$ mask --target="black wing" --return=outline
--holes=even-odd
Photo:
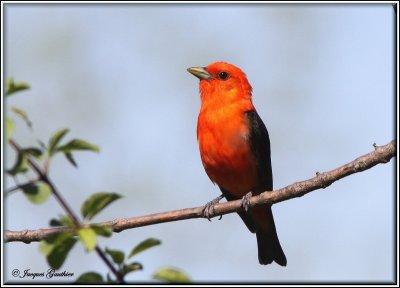
[[[262,120],[259,116],[255,110],[251,111],[247,111],[246,115],[249,121],[250,127],[250,132],[249,139],[252,150],[255,157],[258,175],[259,182],[254,193],[257,194],[266,191],[273,191],[273,184],[272,167],[271,160],[270,143],[268,131]]]

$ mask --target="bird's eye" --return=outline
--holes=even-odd
[[[230,76],[227,72],[223,71],[224,72],[220,72],[218,75],[219,79],[223,80],[227,80]]]

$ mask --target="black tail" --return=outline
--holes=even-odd
[[[258,253],[259,263],[263,265],[269,264],[274,261],[282,266],[287,266],[287,260],[285,255],[281,247],[276,230],[272,213],[271,208],[268,208],[269,212],[267,214],[267,229],[262,229],[260,226],[256,233],[258,246]]]
[[[286,257],[281,247],[277,234],[274,221],[272,212],[271,207],[258,207],[251,210],[258,215],[261,215],[258,221],[252,217],[244,211],[239,211],[238,213],[248,228],[252,233],[256,233],[258,246],[258,253],[259,263],[263,265],[269,264],[274,261],[282,266],[286,266],[287,262]],[[228,201],[237,200],[238,198],[233,196],[227,191],[220,187],[223,194]],[[257,222],[263,223],[266,225],[259,224]],[[268,189],[272,187],[266,188]]]

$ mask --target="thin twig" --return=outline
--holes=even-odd
[[[40,180],[48,184],[52,191],[54,196],[62,207],[67,213],[71,218],[75,225],[78,227],[80,226],[80,220],[67,203],[66,201],[58,191],[53,183],[37,164],[28,156],[27,159],[30,166],[38,175]],[[10,139],[9,142],[14,149],[19,153],[22,153],[22,150],[16,142],[12,139]]]
[[[375,150],[331,171],[322,173],[318,172],[316,176],[308,180],[297,182],[284,188],[273,191],[267,191],[251,198],[250,203],[250,207],[268,204],[272,204],[302,196],[312,191],[322,188],[326,188],[334,182],[349,175],[369,169],[377,164],[390,162],[391,158],[396,157],[396,142],[394,140],[383,146],[374,146]],[[111,227],[114,232],[120,232],[127,229],[163,223],[195,218],[204,218],[204,206],[199,207],[190,208],[165,212],[143,216],[117,219],[105,222],[84,225],[81,227],[87,227],[94,225]],[[54,228],[47,228],[36,230],[14,231],[6,230],[5,236],[5,242],[18,241],[28,243],[41,240],[48,236],[68,231],[72,232],[70,228],[60,227]],[[214,205],[214,213],[213,217],[242,210],[241,200],[238,200]]]
[[[18,184],[15,186],[8,189],[6,190],[8,191],[4,191],[5,196],[7,196],[16,191],[23,188],[25,186],[31,185],[36,183],[39,180],[30,180],[30,181],[20,184]]]

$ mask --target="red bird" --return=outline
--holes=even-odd
[[[252,88],[242,70],[231,64],[223,62],[217,62],[205,67],[198,67],[188,68],[189,72],[200,79],[201,108],[198,118],[197,135],[202,162],[206,172],[212,182],[218,185],[224,197],[229,201],[248,198],[250,192],[254,195],[273,190],[272,166],[271,166],[269,134],[263,122],[257,113],[252,101]],[[258,245],[258,256],[260,264],[269,264],[274,261],[280,265],[286,266],[287,261],[278,238],[274,222],[271,206],[262,206],[238,213],[250,231],[256,233]],[[219,200],[223,197],[215,199]]]

